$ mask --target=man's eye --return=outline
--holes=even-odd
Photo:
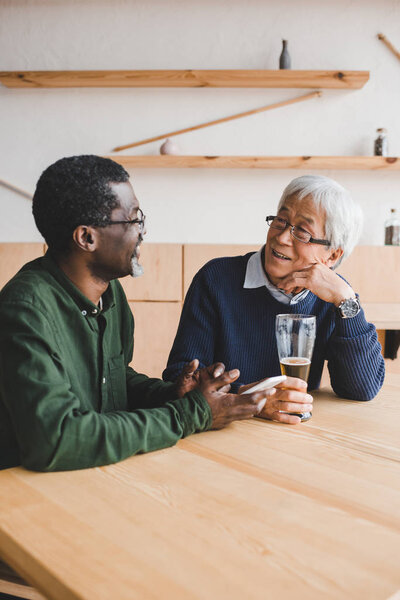
[[[296,229],[297,229],[299,233],[303,233],[309,235],[311,234],[306,230],[300,226],[297,226]]]
[[[275,220],[280,224],[285,224],[288,222],[285,219],[278,217],[277,216]]]

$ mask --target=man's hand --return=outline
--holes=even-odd
[[[235,420],[247,419],[259,414],[263,408],[268,398],[277,393],[275,388],[270,389],[243,395],[226,393],[225,390],[229,388],[231,383],[239,377],[240,371],[236,369],[229,372],[226,372],[216,378],[202,379],[199,383],[199,389],[203,394],[210,407],[212,415],[212,429],[220,429],[226,426]]]
[[[321,299],[337,306],[346,298],[355,298],[356,296],[352,288],[331,269],[321,261],[319,261],[301,270],[292,272],[278,282],[277,287],[283,290],[287,293],[295,293],[305,288],[309,290]]]
[[[294,413],[312,412],[313,397],[307,393],[307,383],[299,378],[288,377],[285,381],[271,389],[276,390],[275,394],[267,397],[266,403],[261,411],[257,416],[266,419],[294,425],[301,422],[300,418],[294,415],[284,414],[289,412]],[[239,391],[242,392],[247,388],[256,384],[254,383],[246,386],[242,386]]]
[[[199,363],[198,359],[195,359],[185,365],[175,383],[177,396],[179,398],[183,397],[188,392],[198,387],[200,380],[214,379],[220,376],[225,370],[225,365],[222,363],[216,363],[198,370]],[[229,391],[230,385],[229,387],[223,391]]]

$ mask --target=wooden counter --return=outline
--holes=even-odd
[[[338,399],[327,389],[316,394],[313,420],[306,424],[287,426],[256,419],[235,423],[224,430],[191,436],[173,448],[131,458],[116,465],[82,471],[44,474],[17,468],[0,472],[0,556],[48,598],[56,600],[101,600],[194,599],[221,600],[310,599],[392,600],[400,598],[400,375],[390,375],[377,399],[365,404]]]

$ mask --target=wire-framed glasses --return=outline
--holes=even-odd
[[[277,216],[267,216],[266,219],[267,223],[271,228],[283,231],[288,225],[290,228],[290,233],[293,238],[301,242],[306,243],[320,244],[321,245],[330,246],[330,242],[327,240],[313,238],[309,232],[299,226],[295,226],[291,224],[286,220],[281,217]]]
[[[113,221],[111,220],[104,223],[104,226],[112,225],[117,224],[130,224],[128,225],[138,224],[139,230],[141,233],[144,229],[145,221],[146,221],[146,217],[140,207],[137,211],[138,217],[134,219],[130,220],[117,220]]]

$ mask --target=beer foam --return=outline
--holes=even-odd
[[[303,357],[285,357],[280,360],[281,364],[292,365],[306,365],[311,364],[311,360],[307,358]]]

